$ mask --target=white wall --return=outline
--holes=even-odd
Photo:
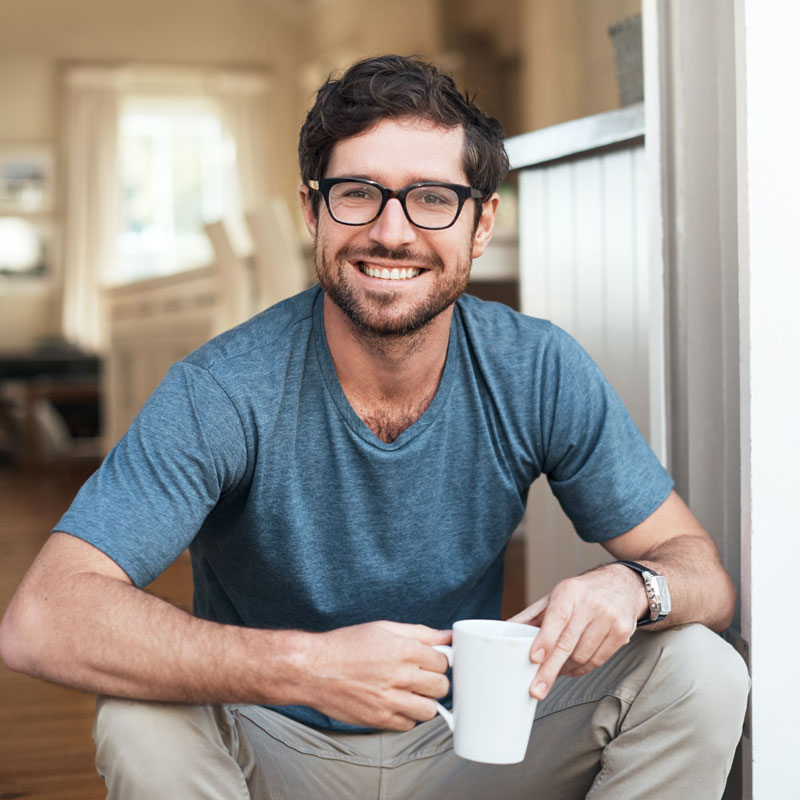
[[[778,0],[737,0],[737,70],[740,203],[739,208],[739,266],[741,279],[742,455],[743,634],[750,644],[752,679],[752,797],[758,800],[798,796],[796,761],[800,748],[800,697],[796,691],[800,647],[791,622],[798,595],[791,570],[800,560],[800,505],[797,500],[800,417],[798,413],[800,325],[796,302],[800,296],[800,237],[797,230],[800,205],[800,152],[797,145],[800,126],[800,5]]]

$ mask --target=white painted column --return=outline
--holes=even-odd
[[[796,763],[800,752],[800,690],[800,638],[797,631],[798,581],[794,573],[800,563],[800,317],[800,2],[793,0],[737,0],[737,128],[739,179],[739,216],[742,496],[742,632],[750,644],[752,679],[752,796],[755,800],[800,797]]]

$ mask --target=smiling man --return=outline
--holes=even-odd
[[[319,285],[256,316],[177,363],[61,520],[11,602],[0,629],[0,654],[11,668],[100,695],[95,730],[98,768],[113,798],[563,798],[720,797],[741,728],[749,681],[742,661],[717,634],[729,624],[736,598],[710,538],[672,489],[672,484],[601,373],[580,346],[555,326],[464,295],[471,264],[490,243],[498,201],[497,188],[508,167],[499,127],[435,67],[419,59],[390,56],[364,60],[322,86],[300,132],[301,208],[314,241]],[[531,693],[540,700],[525,761],[497,768],[457,758],[435,700],[448,697],[447,659],[433,646],[448,643],[455,620],[499,616],[504,551],[523,514],[530,484],[544,474],[583,539],[601,543],[615,560],[559,584],[514,618],[542,627],[530,657],[540,665]],[[141,590],[189,546],[195,591],[193,616]]]

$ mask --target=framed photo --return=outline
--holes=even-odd
[[[0,144],[0,213],[7,214],[32,213],[47,212],[52,210],[54,193],[54,163],[52,147],[45,145],[12,145]]]
[[[30,216],[9,216],[0,214],[0,278],[15,277],[38,277],[48,275],[52,269],[54,253],[54,234],[52,221],[48,217]]]

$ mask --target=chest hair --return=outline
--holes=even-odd
[[[360,418],[379,439],[387,443],[391,443],[404,431],[420,418],[432,401],[435,395],[435,391],[421,401],[417,398],[409,402],[401,403],[385,401],[381,402],[373,401],[366,403],[348,398],[354,410]]]

